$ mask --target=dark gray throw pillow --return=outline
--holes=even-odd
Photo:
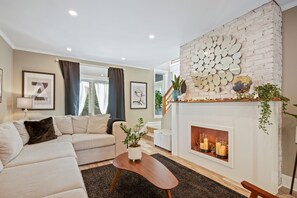
[[[28,144],[32,144],[39,143],[55,139],[57,138],[57,134],[56,136],[55,133],[53,122],[53,118],[52,117],[48,117],[50,118],[43,119],[39,121],[25,121],[24,124],[30,136],[30,138]]]

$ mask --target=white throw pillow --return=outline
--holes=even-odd
[[[23,145],[27,144],[29,142],[30,136],[26,129],[25,124],[24,126],[24,121],[26,120],[17,120],[19,121],[14,121],[13,123],[17,129],[23,142]]]
[[[87,133],[96,133],[101,134],[106,133],[107,128],[107,124],[110,116],[109,114],[103,114],[105,115],[91,116],[89,118],[89,122],[88,126]]]
[[[57,126],[55,119],[53,117],[53,124],[55,132],[55,135],[60,136],[62,136],[62,134],[58,127]]]
[[[59,131],[63,134],[73,134],[72,120],[71,116],[56,116],[54,117],[53,117],[55,121],[55,123]]]
[[[86,133],[87,131],[89,119],[89,116],[72,116],[72,120],[73,130],[74,133]]]
[[[3,169],[3,165],[1,159],[0,162],[0,173]]]
[[[19,154],[23,147],[23,142],[18,131],[17,130],[15,126],[12,122],[8,122],[10,123],[6,123],[0,124],[0,159],[2,162],[4,166],[17,156]]]

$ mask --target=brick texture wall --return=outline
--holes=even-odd
[[[190,73],[192,66],[191,58],[199,49],[202,43],[204,43],[208,37],[212,36],[227,35],[231,35],[237,39],[242,45],[241,51],[242,55],[240,66],[241,68],[241,75],[249,75],[253,81],[253,87],[265,83],[271,83],[279,85],[281,88],[282,68],[282,38],[281,34],[282,16],[280,8],[272,1],[234,20],[203,35],[180,47],[181,73],[181,77],[186,80],[187,88],[187,99],[196,98],[196,99],[211,98],[232,98],[235,93],[232,89],[231,83],[223,87],[221,93],[211,92],[206,92],[194,86]]]

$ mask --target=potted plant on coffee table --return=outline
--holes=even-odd
[[[177,78],[175,74],[174,76],[174,80],[171,80],[173,88],[172,96],[174,101],[177,101],[178,99],[179,94],[180,96],[180,90],[182,85],[184,81],[184,80],[181,79],[179,75]]]
[[[146,131],[139,131],[142,129],[144,125],[143,118],[139,118],[137,123],[134,127],[133,129],[128,127],[122,123],[121,124],[120,126],[126,135],[126,137],[124,141],[122,142],[128,146],[128,157],[129,159],[134,161],[136,160],[140,160],[142,156],[141,148],[139,144],[138,144],[140,140],[146,133]]]

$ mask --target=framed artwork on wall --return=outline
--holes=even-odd
[[[32,109],[39,110],[54,110],[55,108],[55,74],[51,73],[34,72],[30,71],[23,71],[23,97],[29,97],[33,98],[33,104]]]
[[[130,109],[147,109],[147,83],[143,82],[137,82],[131,81],[130,84]]]
[[[0,103],[2,103],[2,97],[3,93],[2,89],[3,85],[3,69],[0,68]]]

